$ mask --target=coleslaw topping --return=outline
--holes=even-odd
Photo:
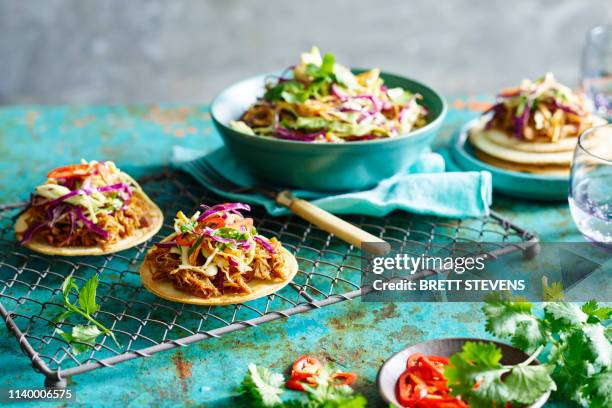
[[[25,244],[33,238],[35,234],[44,232],[45,237],[49,243],[59,246],[74,245],[91,245],[103,242],[114,242],[130,233],[133,229],[146,225],[146,218],[143,213],[139,200],[134,197],[134,193],[141,190],[140,186],[127,174],[119,170],[112,161],[99,162],[94,160],[88,162],[83,160],[80,164],[69,165],[57,168],[48,173],[46,182],[36,187],[26,210],[28,227],[23,234],[21,243]]]
[[[588,114],[584,97],[580,94],[574,92],[566,86],[556,81],[552,73],[548,73],[533,81],[526,79],[517,87],[503,89],[498,95],[496,103],[483,114],[489,116],[485,125],[487,129],[495,128],[506,132],[526,141],[555,142],[566,137],[576,137],[587,128],[592,126],[593,117]]]
[[[153,267],[153,276],[155,280],[166,279],[172,281],[175,287],[188,291],[205,298],[222,295],[227,292],[244,293],[252,292],[247,283],[255,278],[265,280],[285,279],[284,258],[280,252],[282,244],[275,238],[268,239],[259,234],[253,224],[253,219],[244,217],[242,211],[250,211],[250,206],[242,203],[225,203],[212,206],[201,205],[202,211],[198,211],[188,217],[181,211],[177,212],[174,222],[174,232],[168,238],[157,244],[147,256],[147,260]]]
[[[428,110],[420,103],[422,95],[400,88],[388,88],[380,76],[380,70],[374,69],[354,75],[349,69],[335,62],[335,57],[328,52],[322,57],[318,48],[313,47],[311,51],[301,55],[300,63],[288,69],[278,77],[269,78],[263,97],[259,98],[242,116],[239,121],[230,121],[230,127],[243,133],[289,140],[312,142],[343,142],[387,138],[406,133],[426,125]]]

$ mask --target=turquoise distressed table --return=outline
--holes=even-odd
[[[480,305],[467,303],[435,304],[398,303],[376,304],[354,300],[229,334],[145,359],[138,359],[71,378],[67,385],[75,390],[79,404],[141,406],[235,406],[240,404],[235,391],[250,361],[283,372],[298,355],[305,353],[315,354],[359,374],[356,390],[365,394],[373,407],[383,404],[377,394],[375,379],[378,368],[386,358],[406,345],[428,339],[455,335],[489,337],[484,331]],[[30,189],[40,182],[49,168],[86,158],[114,160],[119,166],[137,176],[157,171],[169,161],[171,145],[194,147],[219,141],[213,130],[206,107],[162,106],[98,107],[55,107],[27,106],[0,108],[0,203],[9,203],[27,199]],[[582,241],[572,222],[566,203],[538,203],[496,196],[492,208],[522,227],[539,235],[542,241]],[[0,327],[0,386],[21,387],[40,387],[43,377],[32,370],[29,362],[5,327]],[[474,111],[479,105],[478,98],[455,98],[436,145],[443,146],[458,126],[476,115]]]

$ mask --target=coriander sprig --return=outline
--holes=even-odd
[[[62,285],[62,296],[63,306],[65,310],[61,312],[52,319],[55,324],[63,321],[74,314],[79,315],[86,319],[90,324],[86,325],[74,325],[71,333],[67,333],[58,328],[56,330],[62,337],[72,345],[73,351],[77,354],[95,346],[96,339],[101,333],[110,336],[118,347],[120,346],[113,332],[96,320],[93,316],[101,307],[96,300],[96,294],[98,283],[98,275],[93,275],[80,290],[74,277],[70,276],[65,279]],[[77,303],[72,303],[70,299],[72,292],[76,295]]]
[[[542,310],[534,311],[534,305],[525,301],[500,297],[487,301],[483,309],[487,319],[486,328],[493,335],[510,340],[517,347],[528,352],[535,349],[544,348],[547,352],[543,360],[557,388],[553,395],[556,399],[571,400],[581,405],[595,408],[612,406],[612,330],[610,323],[612,308],[600,305],[592,300],[580,306],[574,303],[553,301],[543,304]]]
[[[274,372],[266,368],[250,364],[239,390],[244,398],[248,400],[249,406],[260,408],[365,408],[368,402],[362,394],[355,394],[352,388],[347,385],[334,385],[332,379],[333,369],[325,365],[317,377],[316,384],[312,386],[304,385],[307,401],[295,399],[283,401],[280,396],[284,393],[283,385],[285,380],[282,374]]]
[[[519,405],[525,405],[532,404],[548,391],[556,388],[545,365],[530,365],[541,351],[541,347],[524,362],[514,365],[501,365],[502,352],[495,344],[482,342],[466,342],[463,346],[462,351],[451,356],[449,365],[444,372],[452,395],[459,396],[472,407],[476,408],[496,406],[509,402]]]

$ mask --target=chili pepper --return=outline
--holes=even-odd
[[[48,178],[63,178],[82,177],[88,175],[89,164],[73,164],[70,165],[59,167],[50,171],[47,175]]]
[[[357,377],[358,376],[354,373],[350,372],[337,372],[332,375],[332,381],[335,386],[348,385],[350,385],[356,381]]]
[[[322,365],[318,359],[310,355],[303,355],[295,361],[292,366],[291,377],[296,379],[303,380],[309,377],[316,376],[321,371]]]
[[[460,399],[449,394],[448,382],[444,377],[444,368],[449,363],[447,358],[436,356],[431,356],[420,353],[414,353],[407,359],[405,371],[400,376],[396,384],[396,396],[400,404],[405,407],[418,408],[467,408],[467,404]]]
[[[316,382],[313,377],[309,377],[303,380],[293,377],[291,377],[286,383],[286,387],[297,391],[305,391],[304,387],[302,386],[307,385],[312,387],[316,386]]]
[[[215,229],[223,227],[225,224],[225,220],[222,218],[218,216],[213,216],[202,220],[200,224],[206,224]]]
[[[185,233],[183,234],[179,234],[176,236],[176,240],[177,244],[181,246],[185,246],[190,247],[193,243],[194,240],[193,239],[189,239],[189,234]]]

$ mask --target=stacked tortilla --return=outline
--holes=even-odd
[[[569,174],[574,151],[577,141],[577,137],[567,137],[556,142],[544,141],[525,141],[497,129],[485,129],[484,122],[469,131],[469,139],[479,159],[494,166],[514,171],[553,176],[565,176]]]

